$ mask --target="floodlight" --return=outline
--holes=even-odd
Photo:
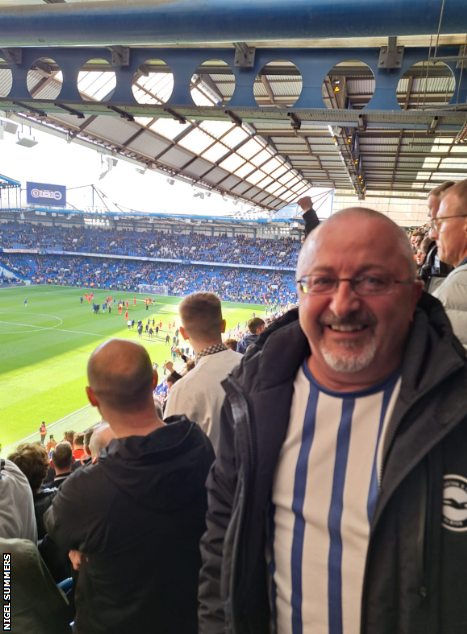
[[[16,144],[24,147],[31,148],[38,144],[38,143],[32,135],[25,135],[21,133],[18,133],[18,139],[16,142]]]
[[[146,173],[147,167],[137,167],[136,170],[136,172],[142,175],[144,175]]]
[[[172,186],[173,184],[174,186],[175,180],[171,178],[168,178],[166,179],[168,184]]]
[[[3,132],[4,131],[15,135],[18,129],[19,125],[7,119],[0,117],[0,129],[1,127]]]

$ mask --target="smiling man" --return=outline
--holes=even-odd
[[[237,370],[223,383],[226,393],[217,458],[208,481],[209,500],[208,529],[202,541],[203,565],[200,590],[200,634],[245,634],[455,634],[467,619],[467,608],[463,595],[467,580],[467,371],[465,355],[438,300],[422,293],[423,282],[417,281],[412,251],[404,231],[380,213],[358,208],[337,213],[310,234],[301,250],[297,270],[300,309],[290,311],[263,333]]]

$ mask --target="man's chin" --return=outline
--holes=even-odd
[[[321,352],[324,359],[330,368],[336,372],[351,373],[359,372],[367,368],[373,362],[376,352],[376,346],[375,342],[371,342],[371,344],[359,351],[350,348],[346,349],[330,349],[323,346]]]

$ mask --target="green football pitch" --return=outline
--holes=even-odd
[[[85,392],[87,362],[92,351],[101,343],[109,338],[118,337],[140,341],[148,350],[152,361],[161,365],[170,358],[170,347],[165,344],[166,333],[173,335],[174,329],[168,330],[168,323],[179,325],[178,306],[182,298],[157,297],[157,301],[146,310],[143,296],[117,291],[116,300],[130,300],[129,317],[137,322],[141,318],[144,324],[148,317],[162,323],[162,334],[150,340],[146,334],[141,341],[136,331],[129,331],[123,315],[118,314],[117,305],[112,305],[112,313],[93,314],[91,305],[85,302],[81,305],[79,299],[86,290],[77,288],[48,286],[6,288],[0,290],[0,439],[3,457],[21,440],[39,441],[38,427],[45,420],[49,434],[60,440],[65,430],[82,431],[100,420],[99,411],[89,406]],[[229,303],[223,304],[223,313],[227,323],[227,329],[232,328],[264,310],[264,306]],[[95,290],[94,301],[102,305],[105,297],[113,292]],[[137,306],[133,307],[133,297],[137,298]],[[161,367],[158,380],[163,379]]]

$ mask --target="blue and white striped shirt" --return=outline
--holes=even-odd
[[[379,480],[385,432],[400,389],[400,369],[382,383],[366,390],[355,392],[331,392],[315,382],[305,362],[296,376],[288,432],[280,454],[274,479],[270,509],[268,549],[272,614],[272,631],[276,634],[360,634],[362,587],[371,523],[379,491]]]

